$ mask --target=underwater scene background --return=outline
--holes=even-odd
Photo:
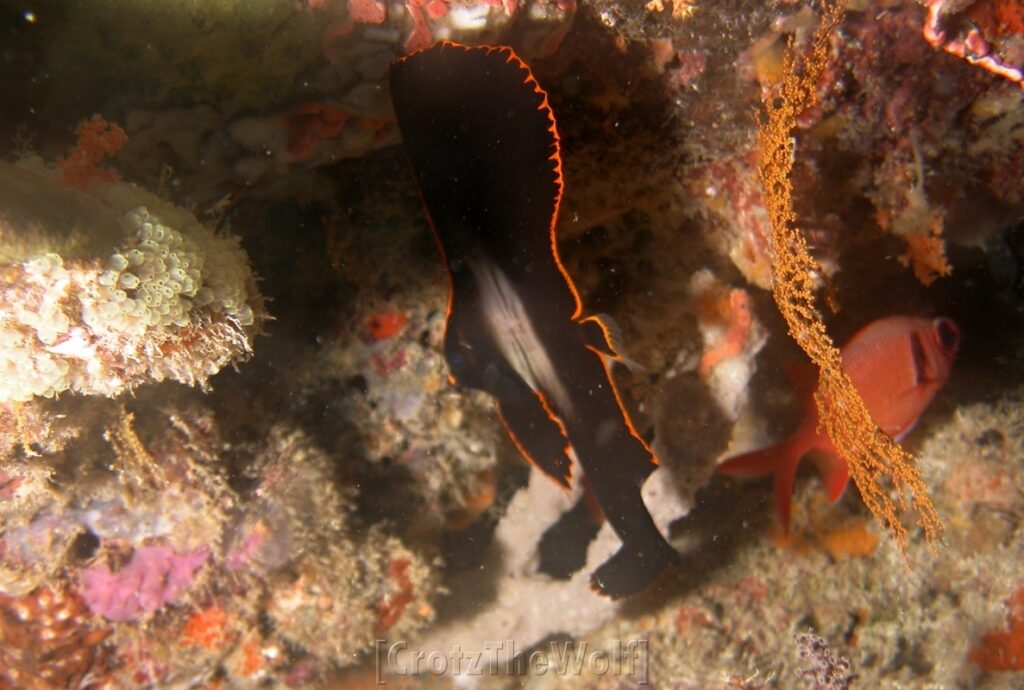
[[[550,688],[1024,688],[1024,187],[1024,10],[1017,0],[850,0],[844,5],[796,0],[96,0],[0,4],[0,688]],[[479,262],[495,280],[522,268],[519,282],[497,291],[528,314],[501,323],[494,300],[452,326],[463,267],[445,221],[472,237],[542,248],[581,309],[559,322],[553,285],[510,253]],[[486,58],[430,76],[451,120],[392,102],[392,64],[445,40],[473,46],[510,46],[524,77],[510,80]],[[524,399],[547,413],[571,477],[556,477],[535,453],[541,429],[513,416]],[[540,146],[559,193],[546,198],[518,161],[519,142]],[[629,537],[636,520],[650,521],[679,557],[666,565]],[[639,592],[596,591],[622,545]],[[659,464],[633,470],[609,439],[626,433]],[[466,161],[441,144],[464,138],[489,173],[466,180]],[[622,410],[614,432],[580,400],[604,395]],[[560,335],[598,324],[599,335],[571,356]],[[503,210],[487,228],[465,222],[479,198]],[[537,134],[516,109],[527,101],[544,114]],[[431,175],[451,178],[441,204],[427,191]],[[573,372],[584,357],[609,377],[585,380]],[[555,399],[551,377],[569,388],[575,406]],[[615,497],[640,490],[643,502],[620,510]],[[501,339],[532,326],[537,339]],[[455,84],[484,83],[477,98]]]

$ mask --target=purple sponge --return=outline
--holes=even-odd
[[[147,546],[135,549],[129,564],[114,573],[105,565],[99,565],[83,572],[80,577],[81,595],[92,613],[102,616],[110,621],[121,622],[138,619],[142,614],[155,611],[166,604],[173,603],[190,585],[196,571],[208,560],[209,552],[205,547],[186,554],[177,554],[168,546]]]

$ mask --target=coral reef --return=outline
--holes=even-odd
[[[3,604],[12,608],[10,640],[26,639],[47,619],[30,607],[47,589],[38,582],[60,583],[78,613],[67,618],[67,644],[83,646],[74,658],[90,663],[120,687],[148,687],[155,683],[192,682],[222,673],[246,683],[300,672],[313,681],[331,668],[355,663],[383,635],[407,636],[429,623],[434,614],[432,601],[437,585],[434,562],[379,526],[358,536],[349,524],[352,491],[338,491],[328,458],[300,432],[277,427],[258,443],[234,451],[254,483],[246,492],[232,488],[224,475],[226,445],[210,412],[190,405],[138,418],[114,405],[97,421],[107,426],[107,468],[89,467],[70,483],[61,453],[47,453],[45,464],[0,463],[5,489],[1,500],[0,567]],[[30,644],[25,653],[11,658],[10,669],[18,677],[40,672]],[[79,439],[66,452],[78,454],[87,449]],[[285,647],[295,653],[282,658]]]
[[[151,613],[178,600],[192,582],[196,571],[204,565],[210,554],[206,549],[200,549],[190,553],[180,554],[165,546],[143,546],[134,550],[128,563],[114,574],[104,563],[81,572],[80,587],[83,599],[91,612],[113,622],[121,622],[138,619],[145,613]]]
[[[708,269],[694,273],[690,280],[690,288],[695,302],[699,328],[704,342],[704,351],[698,369],[700,375],[711,389],[719,405],[729,418],[735,419],[746,405],[749,380],[755,368],[755,357],[765,343],[764,331],[752,314],[749,294],[741,288],[727,289]]]
[[[371,647],[379,635],[405,637],[429,623],[435,615],[430,601],[437,586],[431,563],[377,528],[358,539],[347,522],[344,496],[334,489],[326,457],[300,434],[277,428],[271,431],[270,451],[257,460],[252,469],[261,478],[253,493],[255,499],[234,530],[228,557],[229,568],[240,573],[249,567],[266,574],[271,591],[265,612],[280,636],[317,659],[341,665],[352,663],[353,657]]]
[[[108,124],[100,115],[94,115],[90,120],[80,123],[76,130],[78,142],[65,156],[58,159],[57,163],[61,171],[61,181],[71,187],[87,191],[94,180],[113,181],[117,179],[117,171],[97,166],[104,159],[114,155],[127,141],[127,136],[121,126]]]
[[[810,680],[813,684],[814,690],[848,690],[858,676],[850,673],[850,663],[849,659],[835,654],[828,646],[825,640],[811,632],[797,634],[795,639],[800,648],[800,657],[809,662],[806,668],[797,674],[799,678]]]
[[[970,661],[986,672],[1024,671],[1024,611],[1021,606],[1024,599],[1024,589],[1018,589],[1006,603],[1009,610],[1007,629],[1003,630],[993,630],[985,633],[975,646],[971,650],[969,656]]]
[[[234,238],[217,235],[186,212],[138,188],[120,182],[93,180],[88,196],[62,186],[50,170],[37,164],[29,168],[0,163],[0,197],[5,283],[0,299],[5,311],[0,327],[0,403],[22,403],[36,396],[50,397],[67,390],[110,397],[148,381],[174,380],[201,385],[226,364],[251,355],[251,340],[266,315],[246,256]]]
[[[909,572],[894,549],[871,549],[837,558],[824,545],[855,524],[878,537],[877,527],[862,507],[816,501],[811,486],[805,486],[800,504],[814,518],[804,532],[785,540],[755,508],[745,511],[746,527],[727,528],[722,518],[751,496],[722,486],[714,490],[731,496],[732,503],[708,501],[698,505],[680,524],[684,532],[712,531],[719,549],[714,558],[736,558],[731,567],[696,573],[691,587],[675,588],[672,594],[617,619],[585,638],[592,648],[614,656],[617,642],[647,640],[646,678],[655,687],[710,688],[800,688],[823,687],[925,688],[940,684],[951,687],[1012,688],[1017,676],[986,665],[986,654],[1009,648],[1020,580],[1015,568],[1023,544],[1013,525],[1022,506],[1019,440],[1023,431],[1019,389],[994,403],[981,403],[960,408],[952,417],[931,427],[917,450],[922,474],[934,489],[935,508],[948,517],[947,544],[941,552],[932,552],[918,532],[907,547],[918,567]],[[559,679],[572,688],[614,688],[631,681],[625,674],[584,668],[582,674],[567,673]],[[980,465],[980,478],[967,482],[962,477]],[[526,687],[544,687],[545,676],[535,676]],[[538,651],[549,661],[554,653],[542,646]]]
[[[368,153],[397,141],[385,85],[388,66],[393,59],[433,40],[448,38],[474,42],[515,42],[531,56],[553,52],[571,25],[576,3],[563,0],[407,1],[389,4],[378,0],[285,2],[271,0],[254,5],[231,0],[168,7],[157,1],[127,6],[114,2],[101,16],[51,2],[35,11],[48,19],[36,27],[46,48],[38,58],[50,75],[46,80],[24,82],[24,100],[33,104],[28,132],[60,128],[67,112],[82,117],[97,111],[122,122],[129,138],[117,159],[122,170],[153,190],[164,180],[175,185],[180,199],[210,204],[230,194],[330,199],[330,182],[314,168]],[[112,35],[121,36],[118,50],[110,51],[101,71],[87,68],[94,56],[103,53]],[[45,157],[56,158],[57,150],[43,150]]]
[[[278,0],[254,3],[105,3],[100,12],[45,0],[4,11],[5,45],[0,81],[12,85],[0,110],[0,187],[0,687],[367,687],[382,651],[404,642],[410,669],[415,651],[473,652],[493,636],[513,641],[483,674],[387,675],[399,687],[550,687],[801,688],[828,683],[877,688],[1012,688],[1020,679],[1021,317],[1024,130],[1020,25],[1013,1],[854,0],[827,37],[820,3],[740,0],[669,2]],[[559,253],[588,307],[613,318],[628,366],[613,372],[636,428],[662,459],[645,496],[682,556],[681,568],[618,607],[590,592],[584,574],[615,545],[590,504],[526,473],[486,398],[450,385],[439,347],[445,306],[444,275],[399,143],[384,85],[390,61],[420,43],[440,38],[511,45],[528,60],[557,114],[567,188],[557,232]],[[945,527],[942,549],[930,551],[910,509],[901,515],[910,570],[853,490],[828,504],[812,477],[797,477],[791,534],[772,527],[770,485],[716,476],[718,458],[788,435],[805,410],[784,374],[802,355],[770,293],[787,251],[772,234],[779,187],[761,184],[759,165],[775,160],[810,262],[801,273],[823,331],[841,343],[864,324],[898,313],[954,319],[963,339],[951,382],[903,443]],[[767,158],[757,140],[763,114],[801,73],[806,107],[792,105]],[[556,673],[571,648],[611,663]]]

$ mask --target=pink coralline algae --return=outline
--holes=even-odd
[[[1013,82],[1024,89],[1024,65],[1020,64],[1019,38],[1024,31],[1024,12],[1017,0],[990,0],[967,4],[942,0],[927,0],[928,14],[922,30],[923,36],[933,47],[938,48]],[[1016,61],[1000,54],[997,43],[1019,44],[1007,52],[1014,54]],[[957,13],[965,7],[967,21],[951,22],[950,18],[964,19]],[[951,31],[948,27],[955,24],[963,26],[957,31]]]
[[[703,53],[694,51],[679,51],[675,53],[678,60],[678,67],[673,69],[668,70],[669,77],[675,84],[681,87],[689,87],[697,82],[699,78],[705,71],[707,64],[706,57]]]
[[[92,613],[115,622],[135,620],[144,614],[153,612],[165,605],[174,602],[190,585],[196,572],[208,559],[209,551],[203,548],[184,554],[177,554],[168,546],[149,546],[136,549],[128,565],[116,572],[111,572],[107,565],[99,565],[83,572],[80,577],[81,595]]]
[[[405,0],[406,8],[413,25],[413,29],[406,41],[404,48],[406,53],[410,53],[426,48],[434,42],[432,30],[428,20],[440,20],[448,14],[452,0]],[[474,6],[501,7],[510,18],[519,10],[519,0],[470,0],[466,6]]]
[[[349,6],[351,19],[358,23],[380,24],[384,22],[386,18],[386,7],[384,3],[379,0],[350,0]]]

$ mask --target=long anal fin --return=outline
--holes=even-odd
[[[569,443],[559,420],[553,414],[541,395],[536,392],[514,372],[498,373],[497,369],[489,366],[484,375],[486,389],[496,400],[499,413],[506,430],[522,456],[566,490],[570,488],[571,463],[568,453]]]

